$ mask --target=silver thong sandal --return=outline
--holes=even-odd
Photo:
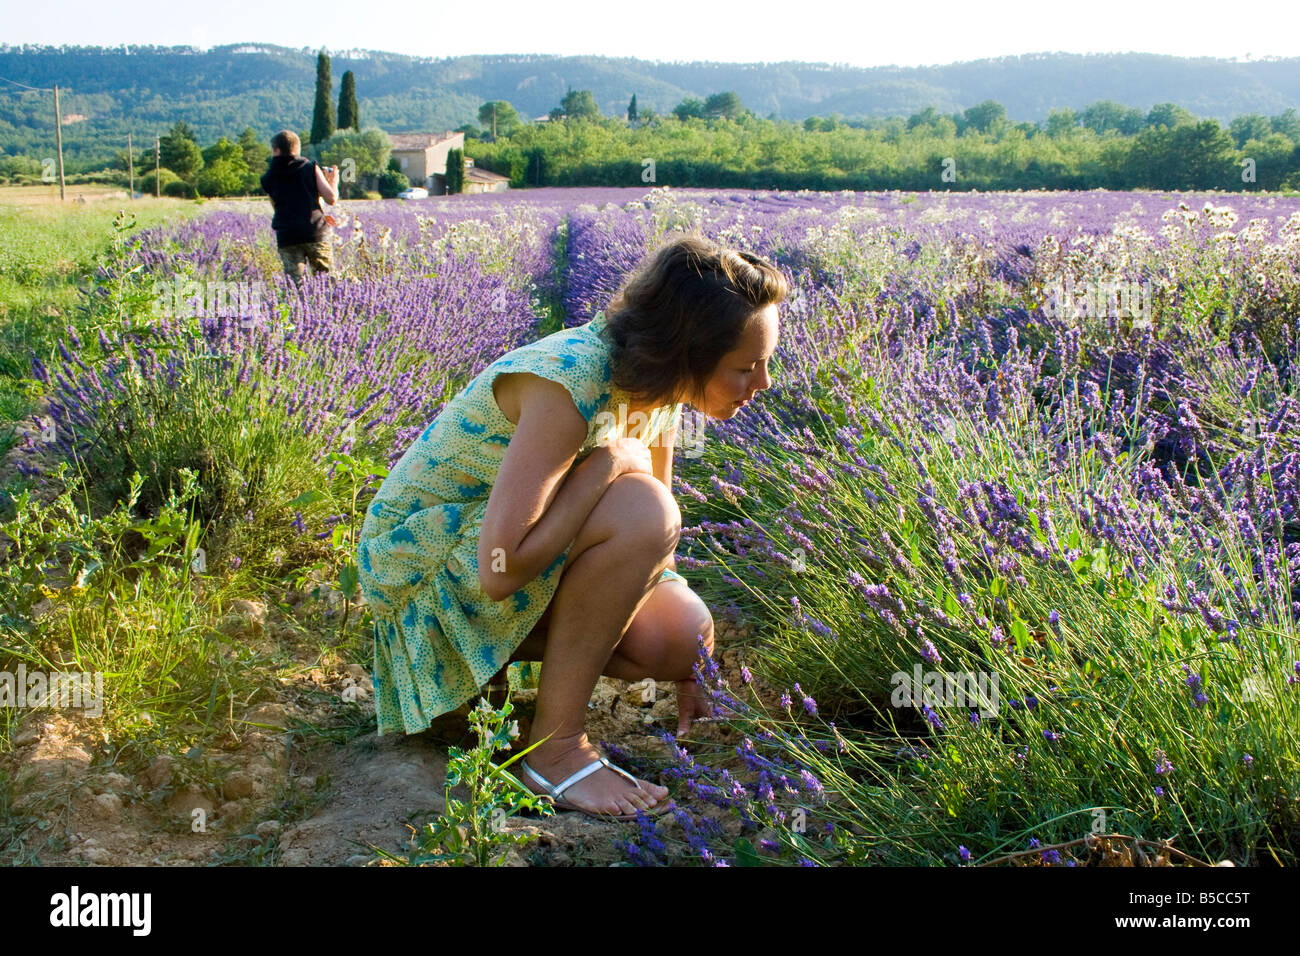
[[[631,774],[612,763],[602,755],[582,769],[576,772],[557,785],[553,785],[528,765],[526,758],[519,761],[523,771],[545,790],[557,809],[578,811],[598,819],[621,821],[636,821],[637,814],[617,814],[594,812],[575,805],[561,797],[563,792],[578,782],[596,772],[604,766],[633,782],[639,789],[644,790],[639,780]],[[655,817],[666,812],[670,801],[666,798],[642,812]]]

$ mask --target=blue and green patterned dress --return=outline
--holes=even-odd
[[[366,512],[357,552],[360,582],[375,624],[374,690],[379,735],[396,730],[410,734],[425,730],[433,719],[476,696],[532,630],[554,596],[571,544],[534,579],[503,601],[495,602],[481,591],[478,576],[478,536],[489,495],[515,427],[499,409],[492,390],[497,375],[510,372],[530,372],[565,385],[590,428],[576,461],[616,437],[638,437],[651,447],[660,433],[680,421],[681,403],[657,407],[644,422],[617,411],[629,398],[610,382],[610,354],[603,312],[588,323],[555,333],[507,353],[485,368],[448,404],[391,469]],[[661,578],[686,579],[668,569]]]

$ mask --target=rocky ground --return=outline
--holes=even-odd
[[[369,673],[356,663],[333,668],[311,663],[319,648],[301,641],[303,618],[321,613],[308,596],[290,591],[280,604],[238,600],[221,626],[231,639],[248,641],[265,653],[278,647],[301,658],[300,676],[281,682],[274,699],[255,703],[237,721],[247,730],[219,740],[220,748],[198,754],[159,757],[134,774],[121,773],[95,721],[76,712],[33,711],[12,735],[12,750],[0,755],[0,769],[14,780],[17,802],[9,816],[27,821],[19,846],[9,848],[15,862],[34,864],[203,865],[230,863],[285,865],[383,865],[377,850],[406,856],[414,829],[443,811],[448,746],[473,744],[464,709],[439,719],[431,729],[415,736],[376,736]],[[675,730],[677,710],[671,684],[648,693],[645,685],[602,677],[591,698],[588,732],[594,742],[609,741],[630,752],[661,760],[667,750],[653,728]],[[529,844],[509,852],[510,865],[610,865],[623,861],[612,840],[633,835],[636,827],[565,811],[546,817],[512,817],[505,827],[530,835]],[[535,690],[517,687],[511,694],[525,739]],[[690,739],[726,745],[729,730],[701,722]],[[739,650],[722,648],[718,657],[738,676]]]

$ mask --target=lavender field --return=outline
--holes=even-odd
[[[14,502],[0,527],[9,543],[0,659],[111,672],[101,736],[129,776],[186,751],[237,750],[236,713],[274,698],[264,594],[286,592],[318,660],[352,675],[353,694],[312,711],[309,722],[365,733],[372,632],[356,588],[355,535],[381,477],[466,382],[504,351],[595,315],[647,253],[669,236],[692,231],[772,259],[791,282],[770,391],[724,424],[687,412],[673,474],[685,522],[676,565],[714,611],[719,651],[703,668],[718,718],[687,743],[634,714],[606,744],[611,758],[673,788],[673,812],[611,831],[620,862],[642,865],[1093,865],[1105,853],[1126,861],[1291,866],[1300,861],[1300,469],[1300,405],[1295,390],[1300,328],[1300,198],[1169,193],[795,193],[613,188],[536,190],[402,202],[344,204],[333,274],[293,285],[280,274],[265,209],[232,207],[147,230],[122,228],[82,308],[54,347],[32,354],[31,379],[41,398],[11,454]],[[221,784],[205,771],[174,779],[219,809]]]

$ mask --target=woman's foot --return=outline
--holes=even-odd
[[[622,776],[605,767],[601,768],[563,791],[560,799],[590,812],[617,815],[633,814],[639,809],[649,810],[668,798],[668,789],[641,779],[639,789]],[[555,786],[602,756],[584,734],[558,740],[553,738],[529,753],[525,759],[530,767]],[[540,785],[521,767],[515,775],[534,793],[545,793]]]

